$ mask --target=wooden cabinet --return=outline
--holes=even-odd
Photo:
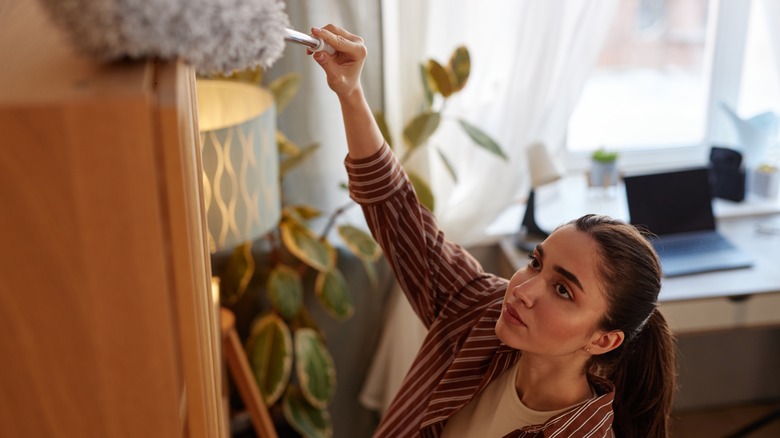
[[[0,3],[0,226],[0,436],[93,437],[209,437],[226,435],[217,303],[210,286],[211,270],[206,240],[198,139],[194,72],[185,63],[144,61],[104,64],[75,53],[62,33],[50,23],[36,1],[11,0]]]

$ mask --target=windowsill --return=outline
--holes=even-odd
[[[670,146],[654,148],[619,150],[618,166],[621,172],[626,173],[659,171],[672,169],[706,165],[708,160],[709,148],[701,145],[687,145],[683,146]],[[564,158],[565,167],[571,173],[584,172],[589,168],[591,152],[581,151],[566,151]]]
[[[629,219],[625,199],[625,190],[622,184],[608,188],[591,188],[587,186],[585,176],[582,172],[573,172],[558,181],[536,189],[536,220],[542,229],[550,231],[563,223],[589,213],[603,214],[626,221]],[[756,195],[748,195],[744,201],[739,203],[718,199],[714,200],[713,207],[716,218],[726,220],[732,218],[759,216],[780,213],[780,198],[770,199],[762,198]],[[526,209],[524,203],[515,203],[505,209],[486,231],[491,240],[516,233]]]

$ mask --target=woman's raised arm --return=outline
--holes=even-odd
[[[321,38],[335,49],[333,56],[323,52],[318,52],[313,55],[315,60],[320,64],[326,74],[329,87],[336,93],[340,101],[350,157],[356,159],[364,158],[370,156],[378,151],[384,143],[384,139],[365,98],[360,80],[367,51],[362,38],[336,26],[330,24],[321,29],[313,28],[312,33],[315,37]]]

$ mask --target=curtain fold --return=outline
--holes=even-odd
[[[766,25],[771,43],[776,76],[779,81],[780,79],[780,26],[776,26],[780,21],[780,3],[776,0],[764,0],[763,4],[765,13]]]

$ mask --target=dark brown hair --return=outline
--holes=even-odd
[[[600,330],[622,330],[626,337],[621,346],[605,354],[592,356],[588,372],[607,378],[615,384],[616,391],[613,407],[614,412],[613,431],[620,438],[645,437],[667,437],[673,395],[676,388],[675,341],[664,318],[657,308],[657,299],[660,291],[662,274],[659,260],[647,237],[635,227],[609,217],[597,215],[587,215],[571,222],[578,230],[585,232],[598,243],[600,277],[603,283],[607,301],[607,312],[599,323]]]

